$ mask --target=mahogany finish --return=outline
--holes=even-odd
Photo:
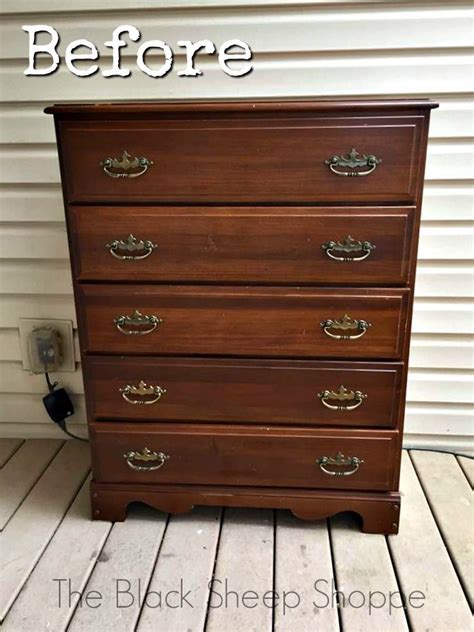
[[[78,291],[86,328],[82,343],[85,350],[91,353],[197,355],[274,356],[376,358],[397,359],[401,357],[406,339],[405,334],[408,298],[408,289],[358,290],[303,289],[297,288],[243,288],[162,286],[82,285]],[[346,313],[355,320],[365,319],[371,325],[362,337],[352,340],[336,340],[326,334],[321,325],[326,319],[341,319]],[[126,335],[118,330],[114,322],[118,316],[132,314],[137,308],[143,315],[154,315],[162,320],[155,330],[144,336]],[[343,332],[356,336],[358,331]],[[336,336],[342,332],[334,330]]]
[[[262,486],[333,488],[368,490],[391,490],[395,483],[397,451],[399,444],[398,432],[393,432],[299,429],[233,426],[168,424],[162,423],[151,429],[149,425],[109,424],[104,422],[93,427],[93,463],[95,480],[99,482],[207,484]],[[363,461],[357,476],[327,476],[316,463],[315,459],[335,453],[339,450],[348,455],[357,454]],[[137,471],[129,468],[123,454],[131,449],[140,450],[144,446],[170,457],[162,468],[151,471]]]
[[[93,518],[123,521],[128,503],[138,500],[169,512],[188,511],[195,505],[282,507],[305,519],[319,519],[347,510],[359,513],[366,533],[397,533],[400,508],[398,483],[417,248],[429,115],[433,102],[401,99],[381,101],[300,101],[69,105],[57,105],[45,110],[55,115],[84,375],[94,477],[91,485]]]
[[[375,208],[235,207],[95,207],[71,206],[71,227],[77,255],[76,274],[81,281],[176,282],[203,282],[267,284],[272,283],[355,285],[405,284],[408,280],[415,213],[414,207],[381,207]],[[329,242],[345,240],[352,225],[356,229],[351,237],[368,241],[375,247],[361,266],[332,260],[322,247]],[[130,234],[144,236],[156,246],[146,259],[135,261],[129,260],[125,265],[104,246],[116,239],[126,240]]]
[[[332,362],[317,362],[270,360],[233,360],[203,359],[127,358],[118,363],[114,357],[86,356],[84,368],[88,378],[88,409],[96,420],[122,420],[156,422],[157,420],[223,422],[254,424],[282,424],[289,425],[375,427],[395,428],[399,425],[401,411],[400,400],[404,367],[402,363]],[[154,405],[132,405],[122,395],[121,390],[128,385],[138,385],[143,379],[147,384],[160,386],[167,391]],[[334,410],[325,406],[319,396],[327,390],[338,392],[342,385],[349,390],[362,392],[366,396],[354,410]],[[345,403],[328,399],[330,405]]]
[[[251,203],[292,202],[413,202],[416,195],[424,120],[422,115],[405,116],[343,117],[332,116],[313,118],[297,116],[283,119],[267,118],[255,115],[244,120],[238,115],[216,118],[196,116],[139,121],[88,121],[66,120],[60,122],[59,129],[65,171],[68,202],[166,202],[209,203],[242,202]],[[360,153],[371,153],[383,161],[371,178],[347,178],[344,187],[324,162],[336,154],[347,154],[353,147]],[[153,161],[149,178],[97,178],[97,164],[109,157],[120,157],[126,148]]]
[[[393,492],[360,492],[338,490],[334,491],[312,489],[243,487],[207,486],[193,486],[99,483],[92,480],[91,487],[92,514],[94,518],[109,521],[125,521],[127,506],[132,502],[142,502],[163,511],[176,514],[188,512],[198,505],[206,506],[221,505],[232,507],[251,507],[289,509],[295,516],[304,520],[320,520],[344,511],[351,511],[359,514],[362,520],[362,530],[366,533],[378,533],[397,534],[399,526],[400,504],[400,494]]]

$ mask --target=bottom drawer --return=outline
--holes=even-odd
[[[91,427],[94,478],[98,482],[143,483],[166,483],[351,489],[366,490],[393,490],[397,488],[400,445],[400,434],[395,431],[365,431],[325,430],[230,426],[161,424],[151,429],[149,424],[117,424],[106,422]]]

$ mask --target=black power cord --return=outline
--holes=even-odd
[[[65,420],[61,420],[61,421],[56,422],[57,424],[65,434],[77,440],[85,442],[88,442],[88,439],[80,437],[79,436],[72,433],[67,429]]]
[[[89,441],[72,433],[67,429],[66,418],[74,414],[74,407],[67,393],[64,388],[56,389],[58,382],[51,382],[49,374],[46,370],[45,372],[45,376],[49,394],[42,399],[47,412],[50,417],[60,428],[65,434],[73,438],[85,442]]]
[[[57,385],[58,387],[58,383],[57,381],[53,383],[51,382],[50,377],[48,372],[45,372],[45,376],[48,388],[49,393],[53,393],[55,389]]]

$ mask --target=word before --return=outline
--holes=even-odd
[[[60,39],[59,33],[50,25],[23,25],[22,29],[29,34],[29,67],[24,71],[24,75],[49,75],[57,70],[61,62],[57,49]],[[174,57],[171,47],[162,40],[149,40],[140,45],[136,57],[136,64],[141,71],[152,78],[160,78],[165,76],[172,70]],[[223,43],[218,50],[218,65],[230,77],[242,77],[253,70],[251,63],[244,63],[236,67],[235,62],[252,60],[252,51],[248,44],[238,39],[232,39]],[[88,77],[100,70],[97,64],[77,67],[75,62],[94,61],[99,59],[99,51],[94,43],[86,39],[76,39],[67,46],[64,57],[65,63],[70,72],[79,77]],[[121,67],[121,49],[127,46],[127,42],[121,37],[124,33],[133,42],[138,42],[141,38],[141,32],[133,25],[120,25],[113,31],[111,40],[104,42],[104,46],[112,50],[112,67],[101,72],[104,77],[128,77],[132,71]],[[209,40],[204,39],[196,42],[181,40],[177,42],[178,47],[185,49],[186,65],[184,69],[177,72],[178,76],[191,77],[202,75],[202,71],[195,67],[195,55],[201,51],[208,55],[216,54],[216,45]],[[146,56],[153,49],[160,52],[160,66],[154,68],[150,67],[145,60]],[[49,55],[51,62],[49,66],[37,68],[36,59],[37,55],[44,59],[44,55]],[[37,36],[41,33],[50,35],[50,41],[45,44],[37,44]],[[228,62],[234,62],[231,67]]]

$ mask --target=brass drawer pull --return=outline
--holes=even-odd
[[[336,261],[343,262],[355,262],[362,261],[368,258],[373,250],[375,249],[375,245],[368,241],[363,242],[354,240],[349,234],[343,241],[328,241],[321,246],[328,257]],[[361,252],[364,253],[360,256],[349,257],[345,256],[334,256],[333,252],[336,253],[352,253]]]
[[[138,240],[133,234],[129,234],[125,240],[114,240],[111,242],[106,244],[106,248],[108,248],[111,255],[116,258],[123,261],[140,260],[147,258],[157,246],[149,240]],[[119,253],[130,253],[137,252],[142,254],[121,254]]]
[[[114,323],[117,329],[124,335],[146,335],[152,333],[163,320],[154,315],[143,315],[137,310],[130,316],[119,316],[114,319]],[[146,329],[124,329],[124,327],[142,327],[144,326],[150,326]]]
[[[337,340],[354,340],[362,337],[372,325],[372,324],[364,320],[353,319],[347,314],[346,314],[340,319],[328,319],[320,323],[321,326],[325,334],[330,337]],[[360,333],[354,335],[342,334],[335,334],[330,331],[332,329],[345,331],[352,330],[358,330]]]
[[[99,163],[100,165],[108,176],[114,178],[136,178],[141,176],[146,173],[149,168],[153,165],[154,162],[145,157],[136,157],[132,158],[130,154],[125,150],[120,158],[116,158],[108,157]]]
[[[142,379],[138,386],[130,385],[126,385],[125,387],[119,388],[119,392],[121,393],[124,400],[133,405],[151,405],[157,403],[166,392],[166,389],[159,386],[147,385]],[[130,399],[129,395],[143,397],[154,396],[154,399]]]
[[[331,457],[323,456],[315,460],[318,463],[321,470],[326,474],[330,476],[350,476],[357,472],[360,466],[365,462],[357,457],[345,457],[339,450],[335,457]],[[326,466],[333,467],[343,467],[352,466],[353,469],[349,470],[332,470],[326,469]]]
[[[356,177],[370,175],[382,161],[374,155],[368,154],[361,154],[353,147],[347,156],[335,155],[329,159],[324,161],[333,173],[339,176],[348,177]],[[335,167],[348,167],[352,169],[357,168],[369,167],[366,171],[338,171]]]
[[[139,471],[151,471],[160,469],[170,457],[162,452],[150,451],[147,447],[140,451],[130,451],[123,455],[126,460],[128,466],[132,469]],[[148,465],[138,465],[133,461],[140,461],[138,462],[148,463]]]
[[[346,389],[345,387],[341,385],[338,391],[325,390],[322,392],[318,393],[318,397],[321,399],[321,403],[328,409],[338,411],[351,411],[357,409],[367,397],[367,395],[358,390],[356,391]],[[329,403],[330,401],[341,402],[348,402],[348,405],[334,404]]]

